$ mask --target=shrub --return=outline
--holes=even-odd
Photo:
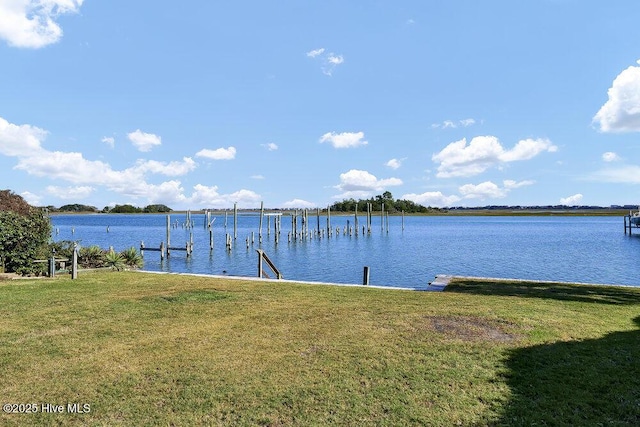
[[[130,247],[130,248],[125,250],[121,252],[123,259],[124,264],[130,267],[135,268],[141,268],[143,265],[143,259],[134,247]]]
[[[6,210],[0,212],[0,255],[5,271],[19,273],[24,275],[34,273],[41,268],[34,265],[32,261],[41,253],[46,250],[51,231],[50,221],[40,210],[33,208],[26,214]]]
[[[104,258],[106,266],[110,267],[116,270],[121,270],[124,266],[124,258],[121,254],[111,250],[105,254]]]

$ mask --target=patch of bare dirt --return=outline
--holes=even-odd
[[[507,322],[475,317],[457,316],[426,316],[427,324],[428,328],[454,339],[459,339],[465,341],[488,341],[506,343],[512,342],[519,339],[519,335],[508,331],[509,327],[514,326]]]

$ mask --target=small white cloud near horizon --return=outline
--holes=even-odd
[[[214,160],[231,160],[235,158],[236,152],[236,147],[231,146],[227,148],[219,148],[214,150],[208,149],[203,149],[196,153],[196,157],[202,157]]]
[[[28,191],[25,191],[19,194],[28,203],[33,206],[40,206],[41,200],[41,196],[35,194]]]
[[[579,193],[568,197],[560,199],[560,204],[570,206],[574,206],[579,205],[582,199],[583,199],[583,195]]]
[[[451,206],[460,201],[462,199],[458,196],[454,195],[446,196],[442,192],[438,191],[432,192],[426,192],[421,194],[411,193],[406,194],[400,197],[400,199],[413,201],[415,203],[428,207],[446,207]]]
[[[634,66],[630,66],[619,74],[614,80],[611,87],[608,90],[608,99],[593,118],[592,123],[599,125],[599,131],[606,133],[640,132],[640,66]],[[640,59],[636,63],[640,65]]]
[[[367,145],[368,141],[364,140],[364,132],[345,132],[338,134],[334,132],[328,132],[323,135],[319,140],[320,144],[321,143],[329,142],[334,148],[346,148],[362,146]]]
[[[283,203],[282,207],[285,208],[291,209],[292,208],[300,208],[305,209],[316,208],[318,204],[300,199],[293,199],[293,200]]]
[[[258,174],[256,175],[252,175],[250,178],[252,179],[259,180],[263,180],[266,178],[262,175]]]
[[[534,181],[529,180],[517,182],[513,180],[505,180],[502,187],[490,181],[486,181],[476,185],[472,184],[467,184],[460,187],[459,191],[465,199],[472,199],[476,198],[482,200],[489,199],[502,198],[506,197],[511,190],[521,187],[534,184]]]
[[[103,137],[101,140],[101,142],[105,143],[107,145],[111,148],[114,148],[115,144],[115,139],[112,137]]]
[[[38,49],[58,42],[63,36],[62,27],[55,21],[63,14],[78,14],[84,0],[19,0],[7,1],[0,1],[0,38],[6,41],[10,47]]]
[[[364,192],[379,191],[383,191],[392,186],[403,185],[403,181],[397,178],[379,179],[368,171],[352,169],[345,173],[340,174],[340,184],[334,187],[342,192],[350,192],[359,191]]]
[[[602,156],[602,160],[606,162],[612,162],[621,160],[621,158],[614,152],[604,152]]]
[[[265,144],[261,144],[261,146],[262,146],[269,151],[275,151],[279,148],[277,144],[273,143],[267,143]]]
[[[57,198],[65,200],[81,200],[89,196],[93,193],[95,189],[90,186],[61,187],[55,186],[48,186],[44,189],[47,193]]]
[[[136,131],[128,133],[127,136],[128,138],[137,149],[142,152],[147,152],[151,151],[153,147],[161,145],[161,137],[151,133],[147,133],[143,132],[138,128]]]
[[[432,161],[440,163],[436,177],[440,178],[461,177],[467,177],[477,175],[494,166],[504,163],[516,161],[528,160],[543,152],[556,152],[558,148],[550,140],[542,138],[538,139],[528,139],[520,140],[511,150],[506,150],[495,136],[479,136],[473,138],[468,145],[466,138],[451,143],[439,152],[432,156]]]

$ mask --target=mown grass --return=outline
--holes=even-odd
[[[88,403],[91,412],[82,414],[0,414],[1,425],[437,425],[637,425],[640,421],[640,289],[529,283],[501,283],[457,280],[442,293],[435,293],[234,280],[127,272],[101,273],[82,274],[76,282],[65,278],[0,282],[0,403]]]

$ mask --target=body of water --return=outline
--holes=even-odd
[[[205,225],[205,215],[192,214],[193,228],[184,227],[185,214],[173,214],[171,221],[171,247],[183,247],[193,234],[194,252],[189,259],[184,251],[173,251],[168,259],[161,261],[159,252],[145,251],[143,270],[245,276],[256,276],[258,259],[256,249],[263,249],[282,273],[285,279],[356,284],[362,283],[364,266],[370,267],[370,284],[421,288],[439,274],[628,285],[640,286],[640,266],[636,261],[640,253],[640,228],[631,236],[624,234],[622,217],[558,216],[504,216],[494,217],[406,216],[403,223],[402,217],[389,217],[388,226],[374,216],[371,234],[361,234],[365,216],[359,217],[359,233],[344,235],[342,231],[347,224],[354,225],[354,216],[331,216],[334,236],[288,242],[287,237],[292,228],[290,216],[283,215],[279,243],[275,242],[272,217],[271,232],[267,235],[267,217],[263,221],[263,242],[258,242],[259,215],[239,215],[237,227],[237,238],[231,250],[226,249],[225,236],[234,232],[233,217],[218,216],[213,223],[214,249],[209,249],[209,233]],[[55,215],[51,217],[54,241],[69,240],[78,241],[81,246],[97,245],[105,249],[111,246],[118,251],[131,247],[139,248],[142,240],[146,247],[158,247],[166,238],[166,215],[91,214],[87,215]],[[317,217],[309,215],[309,230],[317,227]],[[255,241],[247,248],[246,241],[253,232]],[[326,228],[326,217],[320,217],[320,226]],[[342,229],[335,235],[335,227]]]

